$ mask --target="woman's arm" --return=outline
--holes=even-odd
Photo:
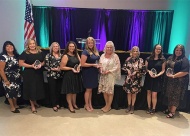
[[[4,83],[8,86],[10,85],[10,83],[7,78],[5,74],[4,70],[6,63],[7,62],[0,61],[0,74],[2,78]]]
[[[114,55],[114,60],[115,64],[111,70],[108,71],[112,73],[113,73],[119,69],[120,69],[121,65],[120,67],[120,62],[119,58],[117,54]]]
[[[61,70],[72,70],[74,68],[68,67],[66,65],[68,61],[68,56],[66,55],[64,55],[61,60],[60,67]]]
[[[33,63],[32,65],[25,63],[25,60],[19,60],[19,66],[21,67],[30,68],[34,68],[34,67]]]
[[[81,55],[81,66],[84,67],[93,67],[91,66],[96,67],[98,66],[98,64],[94,64],[86,63],[87,57],[86,55]]]

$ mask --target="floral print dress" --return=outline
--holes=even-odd
[[[131,57],[127,58],[122,68],[126,73],[125,81],[123,87],[124,90],[128,93],[134,93],[132,94],[140,92],[141,90],[142,75],[145,74],[146,70],[144,65],[143,60],[142,58],[134,58]]]
[[[18,59],[14,56],[9,56],[5,54],[4,54],[0,56],[0,61],[7,63],[5,65],[4,71],[7,78],[10,83],[9,87],[8,85],[7,87],[3,82],[3,86],[5,90],[5,94],[6,98],[14,99],[21,96],[21,90],[20,86],[21,88],[21,83],[20,72],[21,70],[18,63]]]

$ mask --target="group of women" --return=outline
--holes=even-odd
[[[181,99],[183,99],[185,90],[187,90],[188,82],[189,64],[188,60],[185,56],[185,50],[183,45],[178,45],[175,47],[173,55],[166,60],[162,53],[162,45],[156,44],[151,54],[144,63],[143,59],[139,57],[140,53],[139,49],[136,45],[131,49],[130,56],[126,60],[122,68],[120,62],[118,55],[115,53],[115,48],[112,41],[108,41],[105,46],[104,52],[101,56],[96,48],[96,44],[93,37],[88,37],[86,40],[86,45],[80,57],[78,53],[76,43],[72,41],[68,42],[63,55],[60,51],[60,46],[57,42],[53,42],[50,47],[50,52],[45,56],[38,46],[35,40],[29,39],[26,44],[26,48],[20,56],[18,54],[13,43],[9,41],[6,41],[3,46],[3,50],[0,57],[0,73],[5,91],[5,95],[8,99],[11,112],[15,113],[19,113],[20,106],[17,105],[17,97],[21,97],[21,67],[25,67],[22,74],[23,84],[23,98],[30,101],[31,109],[32,113],[36,114],[37,110],[40,106],[36,101],[45,98],[44,92],[43,75],[43,66],[47,71],[47,76],[50,95],[50,99],[53,111],[57,112],[60,108],[59,102],[60,100],[60,94],[66,94],[66,99],[68,104],[68,108],[71,113],[75,113],[75,110],[80,110],[76,103],[76,94],[81,92],[85,89],[84,97],[85,103],[84,108],[89,112],[93,111],[92,100],[92,89],[98,87],[98,93],[103,93],[105,105],[101,110],[104,112],[110,112],[114,94],[114,85],[116,80],[120,79],[121,75],[121,69],[124,70],[126,75],[123,87],[127,94],[128,106],[126,110],[127,113],[134,113],[134,107],[136,99],[136,95],[140,92],[143,85],[142,77],[146,75],[144,86],[147,91],[148,114],[154,114],[156,110],[157,98],[157,93],[165,90],[161,87],[165,85],[166,94],[168,101],[168,109],[164,111],[168,118],[173,118],[175,114],[176,109],[179,105]],[[173,73],[165,75],[165,69],[169,68],[173,69]]]

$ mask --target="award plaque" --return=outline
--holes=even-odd
[[[38,60],[37,59],[34,63],[35,68],[36,67],[42,63]]]
[[[166,73],[166,75],[173,75],[173,69],[171,68],[167,68]]]
[[[79,65],[77,63],[74,67],[74,68],[77,72],[79,70],[77,70]]]
[[[153,76],[156,76],[157,74],[157,73],[156,69],[152,68],[151,71]]]

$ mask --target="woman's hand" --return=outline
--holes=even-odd
[[[7,80],[8,81],[4,81],[4,84],[8,87],[10,84],[11,83]]]
[[[41,68],[41,64],[37,65],[37,66],[33,64],[32,63],[32,67],[36,70],[36,69],[40,69]]]
[[[78,71],[73,68],[72,67],[72,71],[75,73],[80,73]]]
[[[170,74],[168,74],[167,77],[171,78],[175,78],[174,75]]]

